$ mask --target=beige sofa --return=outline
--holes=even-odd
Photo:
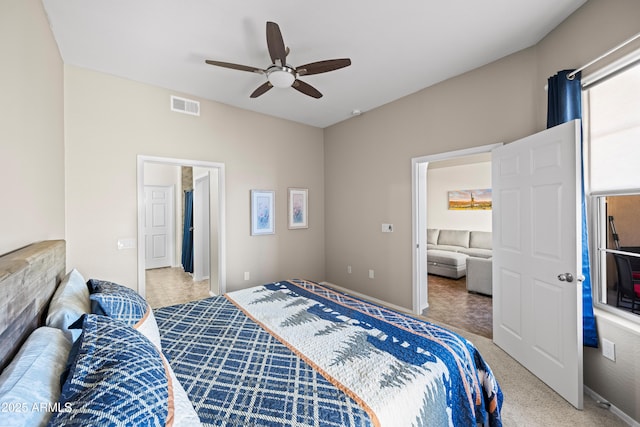
[[[492,259],[492,233],[483,231],[456,230],[444,229],[427,229],[427,269],[429,274],[434,274],[456,279],[467,275],[467,258],[479,258],[487,260]],[[469,287],[469,281],[474,281],[474,277],[466,278]],[[475,271],[486,271],[486,264],[484,268]],[[482,289],[486,294],[486,285]],[[486,276],[481,279],[486,282]]]

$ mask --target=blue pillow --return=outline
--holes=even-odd
[[[173,410],[171,383],[165,359],[161,355],[159,350],[143,335],[122,322],[101,315],[87,314],[82,317],[83,331],[75,347],[79,350],[71,361],[67,379],[63,385],[58,405],[66,410],[54,413],[50,421],[49,426],[124,425],[165,425]]]
[[[144,298],[134,290],[122,285],[108,281],[94,279],[90,279],[87,283],[90,293],[89,297],[91,301],[91,313],[104,315],[121,321],[137,329],[146,336],[161,350],[161,342],[158,327],[152,310]]]
[[[91,309],[92,313],[104,315],[114,318],[132,326],[144,317],[147,311],[147,302],[134,290],[122,285],[107,281],[102,280],[90,279],[87,283],[90,291]]]

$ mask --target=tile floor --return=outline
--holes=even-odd
[[[428,279],[429,293],[428,291],[429,307],[421,314],[429,320],[439,321],[491,339],[492,335],[492,297],[466,292],[466,277],[455,280],[429,274]]]
[[[184,303],[195,300],[209,297],[209,280],[194,282],[190,274],[184,272],[181,267],[166,267],[146,270],[146,300],[152,308],[155,308]]]

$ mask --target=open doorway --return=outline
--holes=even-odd
[[[413,231],[412,235],[413,259],[413,310],[415,314],[420,314],[429,307],[428,288],[427,245],[428,213],[428,181],[427,174],[430,163],[446,161],[454,162],[464,158],[490,153],[493,149],[503,144],[493,144],[461,150],[419,157],[412,159],[412,201]]]
[[[490,339],[493,337],[492,304],[492,258],[491,161],[491,153],[481,153],[468,156],[430,162],[427,169],[427,212],[428,248],[427,253],[428,295],[429,307],[420,313],[429,321],[459,328]]]
[[[138,242],[138,292],[146,297],[148,277],[154,279],[161,273],[164,278],[192,292],[193,299],[225,293],[226,287],[225,279],[224,176],[224,164],[190,160],[142,156],[138,156]],[[192,233],[191,246],[184,251],[192,251],[192,269],[184,268],[183,258],[185,205],[185,193],[191,192],[193,203],[192,223],[188,228]],[[146,196],[152,188],[158,188],[170,193],[175,202],[170,208],[158,208],[156,213],[150,213]],[[166,216],[175,218],[166,222],[173,226],[173,230],[161,231],[165,234],[149,236],[149,219],[162,220]],[[159,264],[148,261],[149,253],[163,254],[164,241],[170,242],[166,245],[169,260]],[[181,292],[183,298],[189,292]],[[200,287],[196,289],[191,284],[196,284]],[[155,275],[148,276],[149,271]],[[187,302],[180,300],[175,303]]]

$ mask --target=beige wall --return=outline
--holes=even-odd
[[[64,216],[64,144],[63,121],[63,65],[40,1],[36,0],[3,0],[0,4],[0,50],[2,54],[0,69],[0,92],[2,96],[0,107],[0,197],[2,204],[0,211],[0,254],[10,251],[36,241],[50,239],[61,239],[65,237]]]
[[[411,212],[411,158],[488,144],[511,141],[534,132],[537,107],[535,92],[544,90],[544,83],[534,84],[537,67],[535,49],[528,49],[481,68],[406,97],[385,106],[325,129],[326,233],[327,281],[403,307],[411,307],[412,283]],[[394,233],[381,233],[381,223],[394,223]],[[368,269],[375,269],[375,279],[368,279]],[[352,274],[347,274],[347,265],[352,265]]]
[[[136,289],[137,255],[135,250],[117,250],[117,239],[137,236],[136,155],[153,156],[224,163],[226,170],[226,198],[227,290],[292,277],[303,277],[315,280],[324,280],[324,165],[322,130],[238,109],[217,103],[201,100],[201,116],[197,117],[171,112],[169,108],[170,91],[71,66],[65,66],[66,167],[67,181],[67,234],[68,266],[77,268],[87,276],[112,279]],[[250,236],[249,210],[251,189],[276,189],[276,235]],[[286,224],[287,186],[309,188],[309,230],[288,230]],[[244,271],[251,272],[251,281],[244,281]]]
[[[615,344],[615,361],[604,358],[600,349],[585,347],[584,356],[584,384],[638,423],[640,423],[640,337],[637,324],[622,320],[618,317],[606,312],[600,311],[596,314],[599,339],[607,339]]]
[[[579,67],[640,31],[640,2],[632,0],[590,0],[537,45],[359,116],[325,129],[326,234],[327,280],[358,292],[405,307],[411,307],[412,286],[411,209],[411,158],[500,142],[507,143],[544,129],[546,125],[546,93],[544,89],[548,77],[563,69]],[[623,357],[612,366],[596,349],[587,349],[585,359],[586,385],[639,421],[640,357]],[[601,336],[615,341],[639,342],[638,327],[628,329],[610,322],[606,326],[597,318]],[[394,223],[394,233],[382,234],[379,227],[382,222]],[[617,379],[625,375],[634,375],[634,381],[618,384]],[[613,383],[623,388],[614,395],[608,393]],[[367,269],[375,269],[375,280],[367,277]],[[353,265],[353,274],[347,274],[346,265]]]
[[[441,167],[433,167],[430,162],[427,172],[427,228],[475,230],[480,231],[492,231],[492,210],[449,210],[448,205],[448,192],[455,190],[470,190],[491,188],[491,162],[479,162],[470,164]]]

